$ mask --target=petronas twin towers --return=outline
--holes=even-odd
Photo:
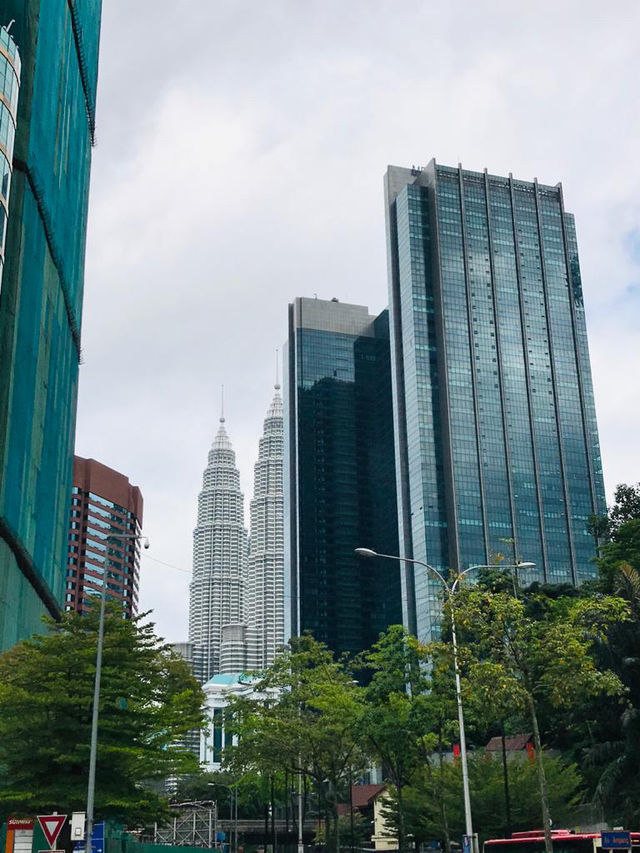
[[[209,453],[198,503],[197,525],[194,531],[193,578],[190,587],[189,634],[195,675],[204,683],[214,675],[264,669],[274,660],[277,649],[284,643],[284,585],[283,408],[280,385],[276,383],[274,396],[266,416],[254,473],[254,495],[250,505],[250,538],[244,526],[244,497],[240,489],[240,476],[223,417]]]

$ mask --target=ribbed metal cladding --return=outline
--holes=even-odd
[[[395,428],[394,434],[396,469],[396,484],[398,507],[399,552],[403,555],[413,555],[413,548],[410,520],[411,516],[407,466],[407,435],[404,393],[403,346],[403,331],[398,288],[391,287],[389,297],[391,306],[390,339],[391,372],[393,377],[392,392]],[[387,261],[390,281],[397,281],[399,276],[398,265],[398,253],[397,204],[395,200],[389,204],[391,194],[387,179],[385,181],[387,248]],[[415,587],[413,566],[404,562],[401,567],[401,591],[404,623],[413,634],[417,632],[415,604]]]
[[[520,553],[519,537],[515,511],[511,453],[507,424],[505,405],[506,398],[503,371],[504,370],[500,329],[500,320],[497,303],[495,261],[494,257],[493,236],[489,202],[490,187],[488,174],[488,170],[484,168],[485,209],[487,222],[489,253],[489,259],[492,281],[494,285],[492,289],[492,301],[494,322],[496,331],[496,347],[498,370],[498,378],[500,393],[503,437],[507,467],[507,484],[511,522],[513,534],[513,557],[516,562]]]
[[[543,564],[542,569],[545,582],[548,581],[548,561],[547,557],[543,507],[539,473],[539,463],[535,437],[535,428],[532,405],[531,379],[529,365],[525,315],[521,265],[518,250],[518,233],[517,231],[513,176],[509,173],[509,183],[513,232],[513,237],[515,249],[515,260],[517,275],[517,283],[520,313],[519,318],[522,337],[528,408],[530,431],[532,442],[531,446],[534,463],[534,470],[540,532],[540,540],[543,557]]]
[[[480,417],[478,395],[478,383],[476,363],[474,353],[474,326],[469,268],[469,255],[466,230],[466,215],[463,170],[459,163],[458,168],[458,184],[460,196],[460,208],[465,286],[468,329],[469,352],[472,380],[472,391],[474,414],[474,423],[479,484],[481,505],[482,523],[484,542],[484,560],[489,563],[489,541],[482,457],[481,450]],[[463,570],[463,566],[457,565],[458,570]]]
[[[442,419],[444,452],[444,472],[447,512],[449,567],[458,568],[461,562],[457,503],[456,484],[453,466],[453,453],[448,381],[448,349],[444,323],[442,271],[440,262],[441,254],[440,219],[437,209],[438,173],[434,160],[432,169],[427,169],[431,180],[428,206],[435,235],[434,249],[431,254],[431,269],[434,281],[434,298],[436,337],[439,351],[438,363],[441,398],[440,414]]]
[[[556,368],[554,346],[553,331],[550,316],[549,291],[548,285],[543,228],[540,206],[539,188],[537,178],[534,178],[534,194],[540,251],[540,256],[544,302],[552,380],[553,396],[556,414],[556,432],[560,457],[560,470],[565,506],[565,515],[571,563],[571,571],[573,583],[577,583],[577,577],[575,552],[571,519],[571,502],[567,482],[563,436],[559,417],[558,380]]]

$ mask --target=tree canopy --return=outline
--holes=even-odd
[[[438,771],[426,766],[416,774],[405,792],[407,830],[418,842],[428,842],[434,839],[446,844],[445,825],[442,818],[443,804],[446,815],[446,831],[451,837],[458,838],[465,832],[464,812],[460,792],[462,784],[460,762],[445,762]],[[506,823],[503,768],[501,760],[479,751],[469,757],[469,770],[474,826],[481,839],[504,836]],[[525,757],[509,761],[508,769],[513,826],[519,830],[534,829],[540,827],[540,797],[536,765]],[[580,796],[581,778],[575,764],[568,764],[561,759],[544,755],[550,811],[556,825],[562,825],[571,817],[571,810]]]
[[[328,824],[327,835],[331,849],[338,849],[338,802],[340,793],[366,766],[366,755],[359,732],[362,715],[361,689],[357,685],[349,668],[333,659],[333,655],[326,647],[308,635],[294,639],[267,671],[264,678],[256,687],[257,696],[253,699],[242,698],[233,703],[230,712],[234,719],[233,727],[238,737],[238,746],[226,750],[225,765],[237,777],[247,772],[257,771],[268,777],[280,771],[303,774],[314,787]]]
[[[585,697],[606,695],[613,698],[623,693],[623,684],[614,672],[597,666],[594,653],[597,644],[605,641],[611,628],[628,618],[628,606],[622,599],[613,597],[553,598],[536,595],[524,601],[505,593],[492,594],[481,589],[466,589],[455,598],[455,618],[464,639],[469,688],[481,706],[490,708],[502,715],[522,711],[529,717],[534,740],[546,850],[551,851],[551,818],[542,751],[539,717],[540,709],[546,707],[563,709],[582,702]]]
[[[86,806],[91,724],[99,616],[97,609],[85,615],[66,613],[59,622],[47,619],[47,632],[20,643],[0,657],[0,764],[5,782],[0,790],[0,813],[46,813],[52,810],[83,810]],[[203,694],[185,662],[157,637],[145,614],[125,621],[117,608],[106,608],[99,716],[95,806],[96,818],[115,818],[131,825],[160,817],[166,813],[166,800],[149,783],[198,768],[195,756],[179,744],[188,731],[198,728],[202,721]]]

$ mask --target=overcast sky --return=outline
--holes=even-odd
[[[387,305],[382,178],[388,164],[409,166],[437,161],[549,183],[563,182],[566,207],[576,215],[598,413],[608,495],[618,482],[640,480],[638,346],[640,291],[640,4],[635,0],[473,0],[105,0],[86,268],[83,346],[76,453],[97,459],[128,475],[144,494],[144,528],[153,545],[142,566],[141,609],[152,608],[160,632],[171,641],[186,639],[192,537],[202,473],[219,414],[219,387],[225,383],[227,427],[237,453],[248,510],[258,440],[274,381],[274,351],[285,340],[287,303],[301,294],[364,304],[376,313]]]

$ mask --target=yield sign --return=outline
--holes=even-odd
[[[38,816],[38,820],[48,843],[52,848],[67,818],[67,815],[56,815]]]

